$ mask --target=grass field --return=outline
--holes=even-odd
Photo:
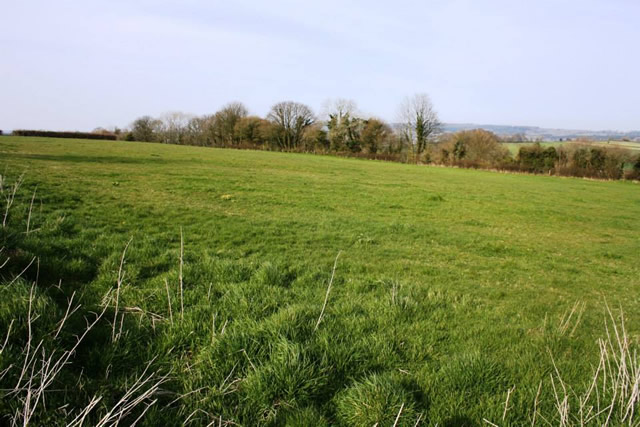
[[[631,152],[636,152],[640,151],[640,142],[624,141],[594,141],[588,143],[599,147],[614,148],[619,148],[631,150]],[[507,147],[512,155],[516,155],[521,147],[527,145],[531,145],[531,143],[503,143],[503,145]],[[572,141],[562,142],[557,141],[553,142],[540,142],[543,147],[547,147],[551,146],[558,147],[565,145],[573,144],[577,143]]]
[[[589,389],[600,355],[597,339],[605,336],[606,300],[618,325],[623,310],[630,344],[637,347],[640,331],[640,186],[630,182],[608,182],[420,166],[310,155],[200,148],[141,143],[0,137],[0,171],[12,179],[25,174],[0,244],[11,259],[1,272],[0,332],[13,328],[0,359],[0,372],[15,364],[0,384],[4,390],[16,383],[26,342],[30,283],[37,280],[32,310],[41,312],[32,332],[44,336],[44,346],[59,344],[51,337],[72,293],[82,304],[57,339],[67,343],[86,326],[83,318],[106,307],[104,317],[83,341],[66,368],[47,395],[47,410],[33,416],[38,424],[60,423],[72,408],[83,408],[95,394],[103,397],[87,417],[94,422],[125,393],[150,360],[149,372],[169,376],[145,403],[157,398],[141,422],[148,425],[235,423],[243,425],[415,425],[483,425],[485,419],[499,425],[560,424],[565,383],[570,424],[578,422],[579,395]],[[619,403],[591,420],[594,425],[627,421],[624,405]],[[19,410],[18,393],[0,400],[0,413],[12,414]],[[35,195],[29,234],[24,233],[34,189]],[[605,401],[611,394],[603,384],[597,400]],[[37,255],[39,264],[33,263],[17,281],[11,282]],[[126,418],[131,422],[144,408],[143,403]],[[129,240],[122,270],[118,282],[120,259]],[[326,293],[338,252],[334,281]],[[180,263],[181,229],[184,243],[182,267]],[[182,274],[184,309],[179,306]],[[326,295],[326,308],[318,325]]]

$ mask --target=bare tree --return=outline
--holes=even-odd
[[[407,140],[413,145],[416,155],[419,156],[426,149],[429,138],[440,129],[441,124],[428,94],[417,94],[413,96],[406,98],[400,106],[399,116],[404,126],[403,133]]]
[[[167,112],[160,119],[162,123],[160,133],[162,142],[173,144],[183,144],[187,133],[186,129],[189,122],[194,116],[180,112]]]
[[[279,147],[284,150],[291,150],[300,145],[303,136],[304,130],[315,122],[315,118],[311,109],[305,105],[300,103],[289,101],[285,101],[274,105],[266,118],[276,126],[278,131],[275,136],[276,141]]]
[[[237,136],[235,130],[236,124],[242,119],[248,116],[248,109],[240,102],[231,102],[227,104],[213,116],[212,124],[213,126],[212,132],[214,136],[214,141],[219,144],[226,145],[231,145],[237,142]]]
[[[192,117],[187,123],[185,128],[184,143],[188,145],[206,145],[205,125],[206,125],[205,119],[201,117]]]
[[[329,120],[332,116],[335,117],[342,118],[348,116],[355,117],[360,115],[356,102],[353,100],[341,98],[336,98],[334,99],[328,99],[323,102],[322,115],[322,120]]]

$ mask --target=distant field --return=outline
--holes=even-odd
[[[640,186],[630,182],[607,182],[412,165],[299,154],[200,148],[144,143],[0,137],[0,172],[14,177],[24,172],[26,179],[4,242],[13,254],[11,272],[19,273],[33,256],[40,256],[39,272],[31,268],[24,277],[38,281],[39,306],[46,307],[43,319],[64,312],[67,299],[75,289],[86,313],[99,311],[104,297],[115,286],[122,252],[129,239],[119,306],[125,321],[123,338],[112,346],[112,326],[107,323],[79,349],[70,375],[68,395],[51,394],[47,403],[52,418],[63,416],[56,408],[65,404],[79,406],[95,393],[107,395],[99,405],[112,404],[154,356],[153,369],[172,374],[144,421],[148,425],[178,425],[188,418],[198,426],[220,419],[244,425],[373,425],[415,425],[482,425],[485,418],[499,425],[531,425],[533,414],[545,414],[554,426],[559,424],[551,377],[556,375],[553,359],[564,380],[578,391],[586,389],[599,360],[597,338],[604,336],[605,299],[616,314],[624,310],[629,338],[636,346],[640,335]],[[29,285],[25,280],[6,287],[10,275],[4,270],[0,307],[0,332],[15,318],[24,323]],[[184,237],[184,321],[178,305],[180,229]],[[22,353],[20,343],[12,341],[0,361],[0,372]],[[323,318],[316,330],[336,255],[341,251]],[[39,231],[23,236],[29,204],[37,185],[31,227]],[[169,320],[165,278],[171,290],[173,325]],[[578,308],[566,325],[562,320],[577,302]],[[0,406],[6,414],[13,408],[6,399]],[[115,308],[110,306],[105,319],[113,319]],[[80,319],[70,327],[84,327]]]
[[[594,141],[589,143],[597,146],[614,147],[628,149],[634,151],[640,151],[640,142],[622,141]],[[512,154],[517,154],[520,146],[527,145],[531,145],[531,143],[504,143]],[[577,142],[571,141],[564,142],[541,142],[540,144],[543,146],[552,146],[556,147],[568,144],[574,144]]]

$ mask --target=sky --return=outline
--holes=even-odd
[[[288,99],[304,103],[319,113],[328,98],[354,99],[362,112],[394,123],[401,100],[416,93],[429,93],[442,122],[517,125],[596,130],[640,130],[640,0],[398,0],[390,1],[214,0],[148,1],[92,0],[0,0],[0,129],[92,130],[97,127],[128,126],[136,117],[176,111],[199,115],[213,113],[229,101],[242,101],[252,114],[264,116],[274,103]]]

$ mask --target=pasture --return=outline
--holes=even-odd
[[[613,182],[410,165],[314,155],[204,148],[145,143],[16,137],[0,137],[0,172],[11,181],[25,174],[2,235],[0,266],[7,255],[11,261],[1,270],[0,331],[11,330],[0,358],[0,372],[16,364],[0,382],[3,389],[11,388],[19,374],[28,334],[29,296],[33,291],[34,335],[42,334],[45,346],[67,345],[87,325],[83,319],[104,311],[104,316],[83,341],[51,388],[45,410],[34,414],[35,423],[61,423],[73,408],[84,408],[94,395],[103,397],[86,416],[95,423],[121,397],[146,368],[164,381],[143,402],[158,401],[140,419],[143,425],[219,424],[264,425],[433,425],[511,425],[559,423],[565,390],[571,424],[588,414],[578,403],[589,389],[601,357],[598,338],[617,344],[611,328],[624,317],[629,346],[637,346],[640,332],[640,186],[631,182]],[[588,404],[601,409],[614,400],[611,412],[590,412],[592,424],[628,421],[627,406],[598,381],[598,407],[593,393]],[[54,339],[48,331],[55,330],[73,293],[82,306]],[[16,414],[20,401],[6,394],[0,401],[0,413]],[[145,407],[142,403],[123,418],[133,422]]]
[[[640,142],[628,141],[594,141],[586,143],[597,147],[612,148],[617,148],[629,150],[633,153],[640,152]],[[573,144],[585,144],[577,141],[565,141],[561,142],[557,141],[551,142],[548,141],[539,143],[544,147],[558,147]],[[517,155],[518,151],[520,147],[533,144],[531,143],[513,143],[503,143],[509,150],[509,151],[513,156]]]

